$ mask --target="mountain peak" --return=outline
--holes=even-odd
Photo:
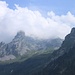
[[[25,37],[25,32],[24,31],[20,31],[16,33],[18,34],[15,36],[20,37]]]
[[[71,48],[75,45],[75,28],[72,28],[71,33],[69,34],[65,37],[65,40],[63,42],[61,48],[65,48],[66,50],[68,50]],[[67,48],[67,49],[66,48]]]
[[[17,34],[13,40],[18,39],[24,39],[25,37],[25,32],[24,31],[20,31],[18,32],[17,33]]]
[[[21,31],[17,32],[17,35],[25,36],[25,32],[20,30]]]
[[[75,28],[72,28],[71,33],[71,34],[75,35]]]

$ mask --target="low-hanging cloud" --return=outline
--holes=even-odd
[[[62,16],[57,15],[52,11],[51,11],[47,13],[47,17],[42,16],[42,15],[38,10],[34,11],[31,10],[27,8],[28,7],[23,8],[15,4],[15,8],[14,10],[9,8],[7,3],[4,1],[0,1],[0,41],[2,41],[9,42],[16,34],[19,30],[23,30],[24,31],[26,35],[30,36],[34,36],[36,37],[45,39],[50,38],[58,38],[56,37],[64,38],[66,34],[68,34],[69,33],[72,26],[70,26],[75,24],[75,16],[70,13],[72,12],[69,12],[65,15],[60,15]]]

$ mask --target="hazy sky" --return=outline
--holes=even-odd
[[[9,42],[12,38],[13,40],[13,38],[19,30],[21,30],[25,31],[26,35],[31,36],[35,36],[39,38],[55,38],[57,37],[64,38],[66,34],[68,34],[70,32],[71,28],[75,26],[75,9],[74,11],[75,3],[74,5],[75,1],[73,0],[60,0],[62,1],[58,0],[0,0],[0,41],[2,41]]]

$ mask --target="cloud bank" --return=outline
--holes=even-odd
[[[60,16],[55,14],[53,11],[51,11],[47,13],[47,17],[42,16],[42,15],[38,10],[34,11],[31,10],[27,8],[28,7],[23,8],[15,4],[15,8],[14,10],[9,8],[7,3],[4,1],[0,1],[0,41],[2,41],[9,42],[16,34],[19,30],[23,30],[27,36],[34,36],[36,37],[45,39],[50,38],[58,38],[56,37],[64,38],[66,34],[68,34],[70,31],[72,26],[73,27],[75,24],[75,16],[69,12],[65,15],[60,15]]]

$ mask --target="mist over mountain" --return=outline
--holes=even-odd
[[[35,54],[26,60],[18,62],[16,62],[8,64],[0,64],[0,74],[4,75],[8,74],[6,75],[15,75],[13,74],[18,75],[72,75],[70,74],[75,75],[75,40],[74,42],[75,38],[75,28],[72,28],[71,33],[66,36],[64,41],[63,42],[61,46],[58,50],[54,50],[51,54],[51,52],[47,53],[43,54],[45,53],[39,54]],[[25,43],[27,40],[27,39],[31,41],[33,41],[29,39],[30,37],[29,38],[22,34],[26,34],[22,32],[20,32],[16,34],[18,35],[16,36],[15,37],[13,40],[14,42],[18,41],[22,40],[20,41],[24,40],[26,39]],[[5,44],[3,42],[2,44],[1,42],[0,47]],[[21,35],[21,37],[24,36],[23,38],[20,38]],[[26,57],[21,58],[23,59]],[[15,40],[16,37],[17,40]],[[37,50],[41,51],[39,49]],[[39,46],[37,47],[39,48]],[[25,39],[24,38],[25,36]],[[21,39],[18,39],[19,38]]]
[[[33,52],[34,55],[35,53],[36,52],[40,50],[46,51],[47,50],[50,48],[52,48],[54,50],[58,49],[61,45],[62,41],[63,40],[59,38],[53,39],[42,39],[44,40],[40,39],[39,39],[31,37],[25,35],[25,32],[21,31],[19,31],[16,35],[11,42],[6,44],[2,42],[0,44],[0,61],[10,60],[11,59],[15,59],[17,57],[25,55],[28,53]]]
[[[51,0],[0,0],[0,75],[75,75],[75,13],[74,9],[75,5],[75,1],[73,0]]]
[[[43,71],[41,71],[36,75],[75,75],[75,28],[72,28],[71,33],[66,36],[64,41],[59,49],[60,50],[54,51],[54,52],[51,57],[53,57],[50,59],[54,59],[45,67],[44,67]],[[33,73],[32,75],[34,75]]]

